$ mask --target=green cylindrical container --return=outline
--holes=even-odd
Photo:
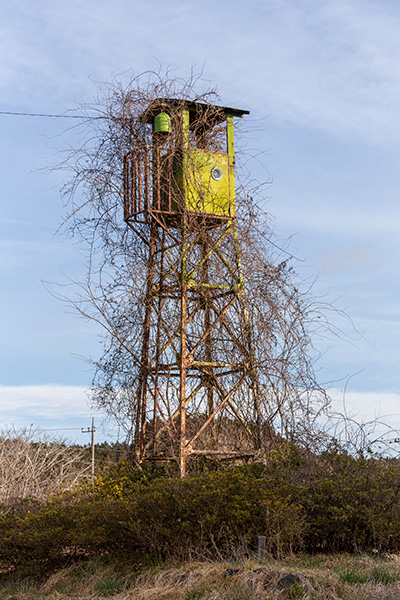
[[[170,117],[167,113],[163,112],[158,114],[155,118],[154,123],[154,132],[157,133],[170,133],[171,131],[171,119]]]

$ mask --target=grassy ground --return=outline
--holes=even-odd
[[[398,600],[400,596],[400,556],[360,555],[356,556],[344,555],[299,555],[279,561],[270,559],[260,562],[248,560],[231,563],[192,562],[178,565],[144,566],[140,569],[107,557],[79,564],[59,571],[40,584],[27,580],[21,581],[5,579],[0,583],[0,599],[31,600],[83,600],[109,598],[124,600],[301,600]],[[287,588],[281,580],[289,573],[298,576],[288,581]]]

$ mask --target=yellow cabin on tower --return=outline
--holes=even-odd
[[[159,216],[178,223],[183,212],[209,218],[213,221],[235,218],[235,165],[233,119],[250,113],[244,110],[216,106],[176,99],[159,99],[152,103],[142,116],[142,121],[152,127],[152,146],[128,153],[125,158],[124,175],[125,220],[148,221],[148,215]]]

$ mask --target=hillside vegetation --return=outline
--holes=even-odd
[[[124,462],[106,474],[98,476],[94,485],[83,482],[68,490],[62,490],[44,500],[26,499],[3,504],[0,523],[0,562],[4,572],[39,578],[60,568],[85,560],[109,556],[138,566],[148,563],[200,559],[230,561],[252,555],[252,543],[255,535],[266,535],[268,556],[280,558],[301,552],[312,553],[398,552],[400,548],[400,472],[396,463],[390,460],[351,456],[334,447],[318,457],[283,443],[280,448],[271,453],[265,464],[243,465],[238,467],[199,472],[183,480],[168,476],[160,469],[138,470]]]

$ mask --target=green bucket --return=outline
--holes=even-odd
[[[155,117],[154,124],[154,132],[157,133],[170,133],[171,131],[171,120],[170,116],[166,113],[162,112]]]

